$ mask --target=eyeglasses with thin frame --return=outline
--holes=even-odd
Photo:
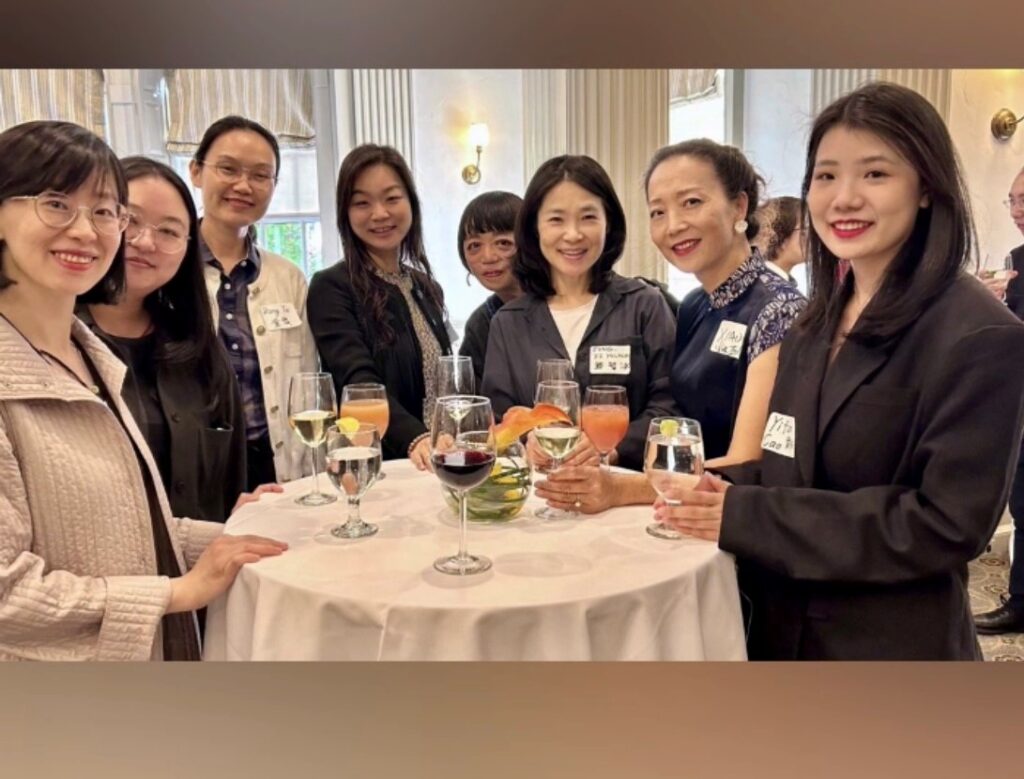
[[[268,189],[276,183],[277,176],[260,169],[255,169],[237,164],[224,162],[210,163],[201,159],[198,164],[212,168],[216,176],[224,183],[235,184],[241,181],[244,176],[254,188]]]
[[[78,213],[84,211],[90,223],[98,233],[113,236],[124,232],[127,226],[129,217],[128,212],[124,205],[113,201],[106,202],[93,206],[75,206],[71,198],[63,194],[49,191],[33,196],[12,196],[8,200],[34,201],[35,212],[42,223],[50,227],[61,229],[68,227],[77,219]]]
[[[148,230],[155,247],[160,253],[172,253],[182,250],[187,245],[189,234],[182,226],[174,222],[163,222],[156,224],[142,222],[137,215],[129,212],[129,218],[125,233],[126,242],[133,245],[140,239],[143,233]]]
[[[1003,205],[1008,209],[1017,208],[1024,208],[1024,197],[1019,198],[1011,197],[1006,200],[1002,201]]]

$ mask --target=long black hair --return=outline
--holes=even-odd
[[[100,187],[109,181],[113,183],[118,202],[125,206],[127,202],[127,184],[117,157],[104,141],[87,129],[69,122],[55,121],[31,121],[14,126],[0,134],[0,202],[15,196],[34,196],[48,190],[67,194],[75,191],[94,174],[98,174]],[[124,241],[121,235],[121,242],[109,270],[97,284],[78,299],[88,303],[112,303],[122,293],[125,284]],[[2,262],[3,241],[0,241],[0,291],[14,283],[4,273]]]
[[[356,181],[362,172],[375,165],[385,165],[392,169],[400,180],[410,203],[412,216],[410,229],[402,241],[399,250],[399,261],[408,267],[415,281],[427,299],[443,314],[445,310],[442,291],[435,279],[423,245],[421,210],[411,171],[401,154],[392,147],[373,144],[364,144],[352,149],[343,160],[339,172],[336,197],[338,230],[341,238],[345,264],[358,299],[366,302],[366,315],[383,344],[394,344],[396,334],[385,312],[389,285],[377,276],[373,269],[373,260],[363,241],[355,235],[348,216]]]
[[[142,305],[151,316],[157,341],[155,357],[158,361],[197,371],[204,385],[211,387],[211,397],[215,397],[230,378],[222,348],[216,335],[200,251],[197,210],[188,188],[175,171],[165,164],[143,156],[131,156],[121,161],[126,181],[155,177],[171,185],[179,195],[188,214],[188,240],[184,257],[175,275],[160,288],[146,296]]]
[[[806,204],[818,150],[824,135],[837,126],[872,133],[894,148],[917,171],[922,191],[929,196],[929,205],[919,208],[910,236],[887,267],[879,287],[846,338],[870,346],[887,346],[897,339],[954,280],[970,260],[976,243],[969,201],[957,155],[946,125],[934,107],[922,96],[906,87],[884,82],[873,82],[857,89],[826,107],[816,118],[810,136],[801,196]],[[852,291],[853,278],[838,280],[837,267],[840,259],[830,252],[813,229],[808,235],[808,263],[810,270],[810,301],[798,327],[833,334]]]

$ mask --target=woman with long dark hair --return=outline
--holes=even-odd
[[[253,536],[222,536],[223,524],[174,517],[150,451],[120,394],[127,369],[74,314],[76,302],[110,304],[121,294],[125,283],[123,231],[129,223],[128,186],[114,153],[90,131],[66,122],[29,122],[0,133],[0,659],[95,659],[99,660],[200,659],[194,611],[227,590],[241,565],[281,552],[286,545]]]
[[[246,487],[246,434],[239,388],[214,328],[199,250],[198,221],[194,203],[183,180],[168,165],[143,157],[130,157],[121,161],[128,187],[128,225],[125,232],[125,293],[113,304],[92,303],[79,306],[78,315],[129,368],[123,394],[159,468],[174,515],[223,522]]]
[[[338,392],[351,383],[383,383],[388,393],[389,423],[382,444],[385,459],[409,458],[421,469],[429,468],[429,433],[427,426],[435,398],[438,357],[451,354],[451,340],[441,288],[435,280],[423,245],[420,203],[409,167],[396,149],[367,143],[350,151],[340,166],[337,189],[337,215],[344,259],[314,276],[309,290],[309,318],[323,368],[333,376]]]
[[[816,117],[810,137],[803,191],[813,231],[809,238],[812,290],[807,311],[784,341],[759,461],[721,469],[732,484],[707,474],[695,490],[680,491],[681,507],[656,503],[656,516],[687,534],[714,541],[737,557],[741,588],[750,599],[749,656],[754,659],[981,659],[967,591],[967,564],[985,549],[1004,509],[1024,421],[1024,326],[964,270],[972,255],[973,231],[969,202],[949,132],[932,104],[909,88],[873,82],[836,101]],[[835,270],[842,259],[850,270],[841,280]]]

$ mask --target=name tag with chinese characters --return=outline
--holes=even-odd
[[[270,331],[290,329],[300,326],[302,321],[293,304],[289,303],[272,304],[259,307],[265,327]]]
[[[713,341],[710,347],[710,351],[738,360],[742,352],[747,326],[740,323],[729,321],[722,321]]]
[[[763,450],[775,453],[785,457],[795,458],[795,419],[791,416],[773,412],[768,419],[761,444]]]
[[[623,346],[606,345],[602,346],[591,346],[590,351],[590,362],[589,369],[591,374],[603,374],[626,375],[630,374],[630,348],[627,344]]]

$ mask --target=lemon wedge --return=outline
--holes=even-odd
[[[678,434],[679,430],[679,423],[673,419],[664,419],[660,422],[659,429],[659,433],[664,436],[671,438]]]
[[[353,417],[347,416],[345,417],[337,418],[336,425],[340,432],[348,434],[358,432],[360,424],[359,420]]]

